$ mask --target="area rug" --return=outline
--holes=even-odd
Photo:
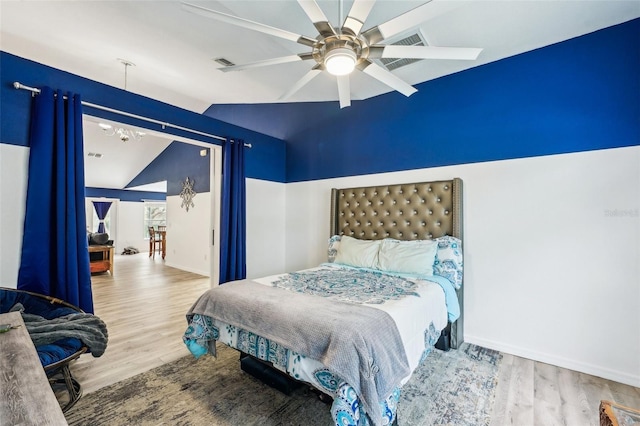
[[[211,425],[220,426],[331,425],[330,407],[319,400],[305,385],[287,396],[255,379],[240,369],[238,352],[223,345],[218,345],[218,358],[206,357],[196,360],[188,356],[84,396],[66,415],[69,425]],[[414,373],[411,379],[403,388],[398,410],[398,425],[405,425],[488,425],[493,405],[499,364],[502,358],[501,353],[464,343],[461,349],[444,352],[434,350]]]

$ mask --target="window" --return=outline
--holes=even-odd
[[[92,230],[92,232],[98,232],[98,229],[100,221],[94,208],[93,207],[92,212],[92,222],[90,227]],[[105,230],[104,232],[109,234],[111,231],[111,209],[110,209],[107,214],[104,220]]]
[[[144,202],[144,234],[146,239],[150,238],[149,237],[149,232],[148,228],[152,226],[157,228],[158,225],[162,225],[166,226],[166,202]]]

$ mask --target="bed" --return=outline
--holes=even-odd
[[[187,314],[188,326],[183,338],[190,351],[197,357],[208,353],[214,355],[216,342],[224,343],[302,382],[307,383],[332,398],[331,412],[335,425],[386,425],[395,422],[401,388],[439,340],[444,347],[458,348],[463,341],[462,180],[456,179],[443,181],[338,189],[332,189],[327,262],[310,269],[251,280],[236,281],[208,290],[197,300]]]

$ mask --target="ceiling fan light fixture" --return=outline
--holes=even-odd
[[[324,60],[324,65],[329,73],[337,76],[350,74],[355,68],[357,57],[356,53],[351,49],[343,47],[336,48],[326,53]]]

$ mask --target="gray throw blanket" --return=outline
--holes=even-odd
[[[22,305],[19,303],[11,307],[11,311],[20,311],[26,327],[35,346],[50,344],[65,338],[77,338],[86,346],[94,357],[100,357],[106,350],[108,339],[108,334],[106,324],[98,317],[94,315],[80,312],[67,315],[51,319],[46,319],[37,315],[25,313]]]
[[[410,372],[406,355],[396,324],[386,312],[370,307],[334,301],[320,297],[292,292],[278,288],[266,286],[249,280],[243,280],[219,286],[204,293],[189,310],[187,318],[194,314],[205,315],[244,329],[271,340],[305,356],[319,361],[353,387],[360,399],[364,408],[375,425],[379,425],[382,417],[380,404]]]

